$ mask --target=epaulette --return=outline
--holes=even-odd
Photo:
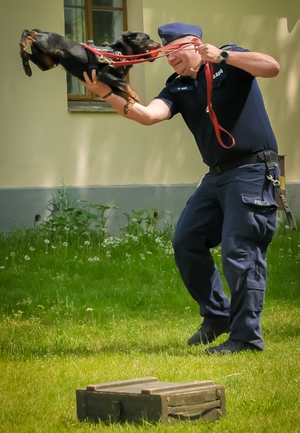
[[[237,45],[232,43],[228,43],[228,44],[223,45],[219,48],[221,49],[225,49],[229,50],[233,48],[237,47]]]

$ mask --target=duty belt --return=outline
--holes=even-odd
[[[280,186],[280,181],[273,178],[272,174],[275,164],[279,164],[279,158],[277,153],[269,151],[265,151],[254,154],[245,156],[235,160],[226,163],[213,166],[209,168],[209,173],[219,175],[227,171],[241,166],[246,164],[265,163],[268,171],[267,179],[272,182],[275,188],[279,198],[281,200],[287,219],[292,230],[296,230],[297,226],[293,215],[282,190]]]
[[[266,152],[259,152],[259,153],[247,155],[243,157],[236,159],[232,161],[210,167],[208,171],[212,174],[221,174],[227,171],[241,166],[247,164],[264,163],[267,161],[266,158]],[[278,163],[279,162],[279,158],[277,153],[273,152],[267,152],[271,159],[270,162],[274,163]]]

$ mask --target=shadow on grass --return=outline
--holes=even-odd
[[[129,343],[120,341],[110,342],[102,342],[100,340],[92,345],[83,343],[76,347],[71,347],[66,344],[57,346],[53,345],[34,347],[30,347],[20,344],[1,345],[0,350],[0,357],[3,359],[30,359],[48,357],[54,356],[59,357],[67,357],[71,356],[78,357],[92,357],[101,355],[110,356],[118,354],[130,356],[131,355],[141,356],[146,355],[153,355],[175,357],[193,357],[206,356],[204,350],[207,346],[201,346],[191,347],[187,345],[185,341],[181,343],[171,341],[167,343],[157,344],[134,342]],[[269,346],[275,343],[299,339],[300,335],[300,325],[291,326],[277,325],[269,326],[264,329],[264,335],[267,345]],[[222,341],[218,339],[214,344],[218,344]]]
[[[200,355],[204,355],[204,348],[207,346],[189,347],[185,342],[181,344],[173,344],[172,342],[165,344],[151,344],[147,345],[145,342],[142,346],[139,342],[132,342],[129,344],[123,342],[103,343],[100,342],[91,347],[86,344],[82,344],[77,347],[63,346],[50,346],[30,347],[21,344],[15,345],[10,344],[9,346],[2,345],[0,348],[0,357],[3,359],[28,359],[41,358],[49,356],[54,356],[63,357],[67,356],[84,357],[97,356],[102,355],[109,356],[118,354],[123,355],[150,355],[182,357],[199,357]]]

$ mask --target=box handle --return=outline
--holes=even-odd
[[[193,418],[199,416],[204,412],[215,408],[219,408],[221,407],[220,402],[220,400],[215,400],[206,403],[194,405],[186,406],[180,406],[168,407],[168,416],[170,416],[174,418],[184,419]]]
[[[111,421],[114,422],[118,422],[120,421],[121,411],[121,403],[118,401],[112,401],[111,406]]]

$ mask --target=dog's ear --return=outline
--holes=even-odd
[[[126,32],[121,32],[120,34],[123,39],[136,39],[137,35],[137,32],[125,31]]]

